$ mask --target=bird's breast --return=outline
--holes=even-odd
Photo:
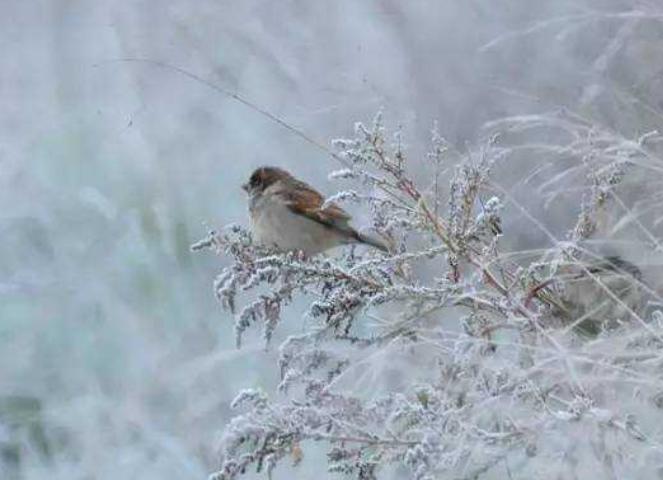
[[[308,254],[315,254],[333,247],[340,243],[338,236],[334,231],[304,216],[291,211],[285,203],[264,196],[260,198],[253,199],[250,203],[250,215],[253,234],[257,243],[267,246],[274,246],[283,251],[301,250]]]

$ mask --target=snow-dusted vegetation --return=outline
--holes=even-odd
[[[434,180],[419,187],[408,172],[409,160],[399,133],[392,143],[379,115],[371,126],[356,125],[356,138],[334,141],[340,152],[334,157],[346,166],[330,175],[350,182],[354,188],[333,196],[338,201],[361,202],[371,209],[372,228],[393,247],[391,254],[351,250],[336,258],[277,252],[253,244],[250,234],[236,225],[200,241],[193,249],[211,247],[234,260],[215,281],[216,293],[224,307],[236,313],[235,330],[238,346],[246,329],[259,328],[268,347],[287,307],[298,295],[308,299],[303,332],[288,337],[279,345],[279,391],[242,390],[231,405],[240,412],[225,429],[222,441],[223,464],[215,479],[232,479],[251,468],[270,472],[281,461],[299,463],[313,441],[326,444],[328,469],[361,479],[376,479],[394,467],[412,478],[502,478],[514,472],[521,477],[571,478],[597,472],[604,478],[656,477],[663,459],[660,442],[661,390],[660,370],[663,359],[663,313],[655,309],[660,296],[643,281],[639,268],[615,255],[603,256],[588,241],[607,231],[609,221],[631,222],[622,215],[611,218],[623,182],[629,175],[656,174],[658,168],[646,144],[660,140],[656,132],[630,141],[562,110],[551,115],[508,118],[490,125],[491,133],[477,148],[457,153],[434,131],[430,154],[418,164]],[[577,219],[551,247],[524,251],[503,246],[502,214],[528,207],[515,203],[503,189],[491,182],[491,172],[524,148],[555,161],[577,159],[577,166],[551,182],[566,184],[570,175],[584,181]],[[441,197],[440,178],[449,179],[445,202]],[[529,143],[534,129],[550,140]],[[532,217],[532,228],[544,228]]]

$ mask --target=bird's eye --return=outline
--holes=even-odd
[[[250,182],[251,187],[258,187],[262,182],[261,176],[259,174],[255,174],[251,177]]]

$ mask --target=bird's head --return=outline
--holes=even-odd
[[[261,194],[270,186],[279,181],[283,181],[292,178],[290,174],[284,170],[277,167],[265,166],[255,169],[246,183],[241,186],[250,196]]]

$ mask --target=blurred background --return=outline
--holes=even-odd
[[[482,124],[507,115],[540,113],[564,106],[630,138],[662,127],[663,10],[656,2],[604,0],[393,0],[309,2],[305,0],[173,1],[1,0],[0,25],[0,479],[157,479],[205,478],[217,465],[216,440],[230,416],[229,402],[240,388],[259,386],[269,391],[277,381],[274,349],[265,352],[258,338],[236,351],[231,318],[216,304],[211,285],[224,260],[207,253],[191,253],[188,246],[212,229],[233,222],[246,224],[244,193],[239,188],[254,167],[265,164],[281,165],[330,194],[338,187],[327,182],[327,172],[338,167],[329,157],[257,112],[172,70],[120,59],[137,58],[166,62],[194,73],[248,99],[327,145],[332,138],[352,135],[354,121],[368,121],[382,107],[388,126],[401,127],[413,158],[424,158],[434,120],[444,138],[461,150],[476,140]],[[554,231],[563,232],[576,211],[543,204],[521,180],[541,165],[529,156],[499,171],[501,181]],[[523,244],[542,240],[529,230],[517,231]],[[319,465],[303,465],[302,477],[320,471]],[[299,315],[293,315],[293,329],[302,328]]]

